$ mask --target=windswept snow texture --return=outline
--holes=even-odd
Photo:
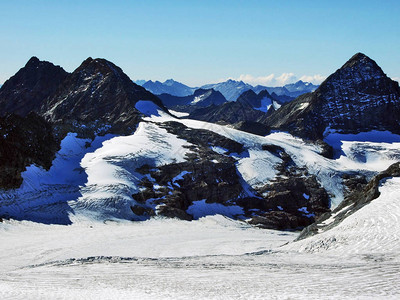
[[[319,245],[320,252],[299,251],[297,243],[281,246],[293,240],[298,234],[253,228],[242,222],[228,219],[221,216],[211,216],[192,222],[169,219],[156,219],[143,222],[91,222],[87,223],[75,222],[70,226],[46,225],[29,222],[6,221],[0,225],[0,241],[2,248],[0,255],[0,298],[5,299],[237,299],[359,299],[398,299],[400,292],[400,267],[399,242],[396,238],[399,229],[397,225],[392,229],[383,222],[383,206],[372,208],[356,221],[349,219],[350,224],[359,224],[342,233],[336,230],[336,237],[342,238],[332,245],[332,240],[314,240],[315,245]],[[392,200],[389,208],[394,216],[399,217],[399,206]],[[346,236],[346,232],[359,238],[354,246]],[[323,248],[326,243],[332,246],[332,251]],[[375,234],[368,235],[368,229],[379,224],[371,231]],[[377,248],[382,240],[384,247]],[[397,196],[388,190],[388,195]],[[367,223],[361,220],[367,216]],[[372,236],[375,240],[367,240]]]

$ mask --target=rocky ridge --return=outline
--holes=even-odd
[[[3,116],[8,113],[14,113],[24,117],[31,111],[38,112],[48,97],[53,95],[62,82],[66,79],[69,74],[62,68],[46,61],[41,61],[36,57],[32,57],[23,68],[20,69],[17,73],[4,83],[0,90],[0,116]]]
[[[400,132],[398,117],[400,110],[400,91],[399,84],[386,76],[376,62],[361,53],[355,55],[338,70],[324,81],[315,92],[302,95],[295,100],[285,105],[264,121],[266,125],[282,130],[287,130],[293,134],[307,139],[321,139],[325,130],[330,129],[345,133],[351,133],[374,130],[389,130],[396,133]]]

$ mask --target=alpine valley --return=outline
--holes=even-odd
[[[71,74],[61,67],[34,57],[0,87],[0,239],[1,249],[0,294],[4,299],[107,298],[130,299],[179,298],[220,298],[222,293],[228,298],[316,298],[339,299],[399,297],[400,291],[400,84],[389,78],[373,59],[358,52],[319,86],[300,81],[281,87],[254,86],[234,80],[192,88],[173,80],[135,83],[117,66],[108,60],[88,58]]]

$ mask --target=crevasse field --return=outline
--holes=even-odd
[[[135,172],[136,168],[149,161],[157,165],[185,159],[187,142],[160,128],[158,124],[172,119],[192,128],[209,129],[244,144],[249,154],[244,157],[238,157],[237,169],[247,184],[254,187],[275,177],[277,158],[261,148],[262,143],[279,145],[289,153],[298,165],[307,167],[333,196],[333,207],[344,199],[340,189],[340,170],[361,170],[366,173],[384,170],[400,158],[400,137],[386,132],[373,132],[347,136],[331,132],[326,138],[341,154],[336,160],[329,160],[319,155],[315,145],[310,145],[286,133],[272,133],[264,138],[218,125],[186,119],[176,119],[161,112],[147,102],[138,102],[137,108],[149,116],[131,136],[121,137],[111,136],[97,137],[90,147],[85,147],[86,141],[71,133],[63,141],[52,168],[48,171],[32,166],[23,173],[24,183],[19,189],[0,194],[1,214],[12,213],[19,216],[22,221],[11,220],[0,223],[0,298],[5,299],[224,299],[232,298],[241,299],[399,299],[400,293],[400,178],[392,178],[382,182],[379,197],[346,219],[335,228],[299,242],[293,242],[299,233],[258,229],[218,214],[230,215],[224,208],[199,202],[192,210],[198,212],[198,220],[191,222],[158,218],[140,222],[126,221],[131,201],[141,175]],[[53,225],[63,222],[70,225]]]

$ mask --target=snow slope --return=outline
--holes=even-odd
[[[31,166],[22,174],[24,181],[19,189],[0,193],[0,214],[14,218],[44,222],[66,224],[70,223],[70,215],[84,216],[101,220],[116,218],[129,219],[133,217],[129,206],[136,204],[131,195],[139,191],[137,183],[144,177],[135,170],[145,164],[155,166],[184,160],[188,143],[163,129],[157,124],[169,121],[180,122],[190,128],[204,129],[223,135],[244,145],[245,151],[239,154],[230,154],[237,159],[237,170],[243,181],[244,188],[251,194],[248,187],[257,188],[274,179],[277,173],[276,166],[281,163],[281,159],[267,151],[262,150],[262,145],[270,144],[282,147],[299,167],[305,167],[309,173],[314,174],[322,185],[332,196],[333,208],[343,200],[342,172],[360,172],[370,177],[374,174],[385,169],[400,158],[400,136],[385,132],[373,132],[356,135],[343,135],[333,132],[327,134],[326,141],[336,148],[337,158],[333,160],[325,158],[319,154],[321,150],[318,145],[309,144],[284,132],[276,132],[264,137],[251,134],[220,125],[188,119],[177,119],[164,112],[150,101],[139,101],[135,106],[148,116],[145,122],[141,122],[133,135],[122,137],[110,136],[98,137],[93,141],[77,138],[75,134],[70,133],[62,142],[62,146],[50,170],[46,171],[35,166]],[[212,149],[218,153],[221,149]]]
[[[80,165],[81,161],[86,154],[92,152],[101,147],[103,142],[114,137],[113,135],[98,136],[92,141],[88,139],[79,139],[75,133],[69,133],[61,143],[61,149],[57,154],[52,166],[49,171],[47,171],[34,165],[28,167],[26,171],[22,173],[23,183],[19,189],[0,192],[0,215],[5,216],[11,216],[17,219],[22,219],[42,222],[47,223],[57,223],[66,224],[70,222],[68,215],[71,211],[71,207],[66,202],[77,199],[81,195],[80,188],[87,181],[87,175]]]
[[[340,200],[340,175],[342,170],[379,171],[399,158],[398,136],[391,136],[392,140],[381,143],[334,135],[327,137],[340,154],[336,160],[329,160],[319,155],[319,146],[307,143],[286,133],[273,133],[265,137],[257,136],[220,125],[185,119],[176,119],[142,102],[138,106],[148,112],[147,122],[141,122],[134,135],[123,137],[106,136],[96,138],[89,147],[86,140],[78,139],[75,134],[69,134],[64,141],[52,168],[48,172],[32,166],[23,174],[24,182],[20,189],[1,194],[1,213],[16,211],[23,219],[34,220],[51,212],[63,220],[73,221],[70,226],[48,225],[26,221],[5,221],[0,224],[0,298],[5,299],[222,299],[230,298],[245,299],[285,298],[290,299],[398,299],[400,295],[400,230],[398,221],[400,217],[399,178],[388,179],[380,188],[381,196],[345,220],[337,227],[308,239],[292,243],[298,233],[274,231],[254,228],[241,221],[236,221],[217,215],[200,218],[208,213],[241,214],[240,207],[229,207],[197,201],[190,208],[199,220],[189,222],[171,219],[154,219],[142,222],[123,221],[133,200],[130,194],[138,189],[137,183],[141,176],[134,170],[145,163],[155,165],[184,160],[187,142],[159,127],[157,123],[174,120],[193,128],[207,129],[233,139],[243,144],[247,150],[240,154],[230,154],[238,159],[237,167],[244,180],[254,187],[275,176],[274,167],[280,160],[266,151],[260,151],[263,144],[282,146],[299,166],[305,166]]]
[[[371,259],[392,260],[399,261],[400,245],[400,178],[397,177],[388,179],[381,184],[379,197],[347,218],[337,226],[327,231],[307,239],[291,244],[288,248],[297,250],[301,252],[326,252],[337,255],[360,255],[367,256]],[[330,222],[329,218],[325,223]]]
[[[395,299],[400,296],[400,264],[398,251],[388,255],[368,255],[367,244],[363,255],[354,255],[350,252],[320,253],[299,252],[297,248],[279,247],[295,238],[297,234],[253,228],[239,221],[235,221],[219,216],[213,216],[190,222],[168,219],[158,219],[141,222],[74,223],[70,226],[46,225],[24,221],[10,221],[0,224],[0,261],[2,265],[0,272],[0,298],[5,299],[184,299],[192,298],[201,299],[308,299]]]

